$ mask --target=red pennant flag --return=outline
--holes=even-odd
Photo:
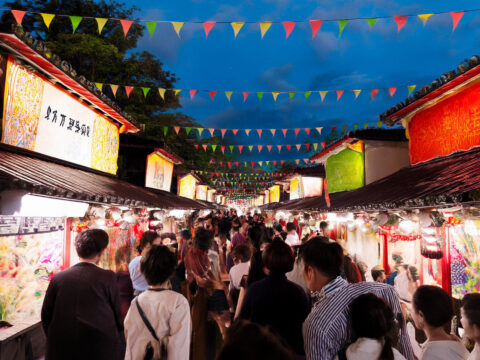
[[[334,133],[336,131],[337,127],[338,126],[334,126],[333,128],[332,126],[332,133]]]
[[[257,147],[259,152],[261,152],[263,147],[262,145],[258,145]]]
[[[279,161],[281,162],[281,165],[283,165],[285,161],[283,160]]]
[[[402,29],[406,22],[408,18],[407,16],[394,16],[394,19],[397,25],[398,31],[399,33],[401,29]]]
[[[221,148],[222,154],[224,154],[225,153],[225,149],[226,147],[222,145]]]
[[[291,21],[286,21],[282,23],[285,29],[286,33],[286,38],[287,40],[293,30],[296,24],[295,22]]]
[[[235,137],[237,135],[238,129],[232,129],[232,131]]]
[[[312,38],[313,40],[318,31],[322,25],[323,21],[321,20],[310,20],[310,24],[312,29]]]
[[[259,136],[260,139],[262,134],[262,129],[257,129],[257,132]]]
[[[286,145],[288,151],[292,150],[291,149],[291,145]]]
[[[281,145],[277,145],[278,151],[280,154],[282,146]]]
[[[296,144],[297,151],[300,151],[302,145],[300,144]]]
[[[344,92],[344,90],[338,90],[336,91],[337,95],[337,101],[340,99]]]
[[[306,144],[307,151],[310,151],[310,144]]]
[[[212,138],[214,135],[214,133],[215,129],[211,128],[208,129],[211,134]]]
[[[380,89],[371,89],[371,96],[373,101],[375,97],[376,96],[379,90]]]
[[[464,14],[464,12],[450,12],[451,18],[452,16],[453,25],[452,32],[454,32],[459,22],[463,16]],[[13,13],[13,10],[12,11]]]
[[[220,164],[223,168],[223,163],[224,162],[220,161]],[[218,172],[217,175],[218,177]]]
[[[388,88],[389,93],[391,98],[392,98],[395,93],[397,88],[395,87],[392,87]]]
[[[133,89],[133,87],[131,86],[125,86],[125,90],[128,97],[129,97]]]
[[[245,102],[249,94],[249,92],[245,92],[241,93],[243,94],[243,102]]]
[[[267,148],[270,153],[272,146],[271,145],[267,145]]]
[[[27,11],[15,10],[11,10],[12,13],[14,17],[18,24],[21,24],[24,16],[26,12]]]
[[[310,130],[312,129],[308,128],[305,128],[305,133],[306,131],[307,135],[310,135]]]
[[[128,20],[122,19],[124,20],[120,20],[121,24],[125,37],[126,37],[129,30],[134,21],[130,20]]]
[[[196,144],[194,145],[195,149],[199,150],[197,149],[199,149],[199,145]]]
[[[243,145],[238,145],[239,151],[241,153],[243,149]]]
[[[176,126],[174,126],[174,129],[177,135],[179,134],[180,127]]]
[[[207,147],[208,145],[207,144],[203,144],[202,146],[205,152],[206,150],[207,152]]]
[[[215,95],[216,97],[217,92],[218,91],[210,91],[208,92],[213,102]]]
[[[191,99],[193,99],[195,94],[196,94],[197,90],[190,90],[190,95]]]
[[[282,131],[284,135],[285,138],[286,136],[286,134],[288,129],[282,129]]]
[[[295,133],[295,136],[297,136],[300,130],[301,129],[294,129]]]
[[[229,168],[231,168],[231,162],[227,162]]]
[[[203,25],[206,37],[207,39],[209,34],[209,33],[215,24],[215,22],[204,22]]]
[[[222,139],[223,139],[225,134],[227,130],[225,129],[221,129],[221,131]]]
[[[237,168],[239,165],[239,163],[237,162],[235,162]],[[237,176],[236,172],[235,175],[236,176]]]
[[[273,161],[273,165],[276,166],[277,162],[278,161]]]
[[[325,148],[326,143],[324,142],[321,143],[322,148]]]
[[[251,165],[253,169],[255,166],[255,162],[253,161],[251,161]]]

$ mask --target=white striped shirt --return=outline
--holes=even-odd
[[[349,314],[349,306],[352,300],[363,294],[372,293],[379,297],[383,298],[391,307],[395,315],[401,314],[401,309],[398,295],[392,286],[380,283],[370,282],[363,282],[354,284],[350,284],[339,276],[324,287],[317,295],[318,300],[303,325],[303,334],[305,347],[305,351],[307,360],[330,360],[351,341],[351,336]],[[414,360],[411,344],[406,331],[401,331],[399,341],[399,351],[409,360]],[[403,322],[400,326],[401,330],[405,329]]]

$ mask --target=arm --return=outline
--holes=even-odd
[[[43,328],[46,336],[48,336],[48,329],[52,320],[56,297],[56,289],[55,280],[56,279],[52,278],[47,289],[44,299],[41,311],[41,319]]]
[[[178,305],[169,320],[170,331],[170,335],[168,339],[168,360],[189,360],[191,326],[190,309],[187,301],[182,296],[181,301]]]
[[[346,329],[344,325],[324,326],[324,324],[312,322],[308,320],[304,323],[303,333],[304,341],[304,347],[307,360],[330,360],[334,358],[342,348],[344,345],[344,339],[346,333]]]

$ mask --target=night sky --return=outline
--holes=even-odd
[[[229,132],[222,143],[226,145],[233,144],[296,144],[320,142],[330,139],[332,126],[348,125],[350,131],[356,123],[361,129],[366,121],[374,127],[379,114],[406,98],[408,92],[406,85],[417,85],[417,90],[445,72],[456,68],[459,63],[480,51],[480,12],[466,12],[453,34],[450,14],[431,16],[425,27],[417,17],[410,17],[399,34],[394,19],[379,19],[371,31],[365,20],[352,20],[346,26],[340,39],[337,21],[325,22],[313,41],[309,19],[339,19],[361,17],[375,17],[464,10],[480,8],[478,0],[450,1],[445,0],[419,1],[358,0],[354,1],[330,0],[317,1],[263,0],[238,2],[229,0],[219,1],[202,0],[150,1],[128,0],[127,5],[136,5],[142,9],[138,14],[139,19],[194,22],[213,21],[307,21],[297,25],[287,40],[282,23],[273,23],[262,41],[258,24],[245,24],[235,40],[231,24],[216,24],[206,40],[202,24],[185,23],[179,39],[170,23],[160,23],[151,39],[147,33],[139,43],[139,49],[151,51],[161,59],[165,69],[174,72],[180,79],[175,86],[180,89],[219,90],[213,103],[207,92],[198,92],[191,101],[188,92],[183,93],[181,111],[195,119],[205,127],[250,129],[324,127],[321,138],[313,130],[309,137],[304,131],[296,137],[292,130],[285,139],[280,131],[273,138],[269,131],[264,131],[261,140],[254,131],[247,138],[242,131],[234,139]],[[241,160],[272,160],[305,158],[309,156],[305,148],[298,154],[294,145],[291,152],[279,153],[244,149]],[[323,103],[317,91],[306,100],[303,94],[298,94],[290,101],[288,94],[280,94],[275,103],[270,91],[307,91],[330,90]],[[387,90],[380,90],[372,102],[370,90],[363,90],[355,102],[353,89],[389,88],[398,86],[397,92],[391,99]],[[229,103],[222,91],[249,91],[250,95],[244,104],[242,94],[234,94]],[[346,90],[338,103],[334,90]],[[260,103],[256,91],[266,92]]]

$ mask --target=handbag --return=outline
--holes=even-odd
[[[138,301],[138,296],[136,300],[136,305],[139,313],[145,325],[151,334],[154,339],[154,341],[149,342],[146,346],[144,360],[163,360],[167,359],[168,355],[167,346],[167,339],[160,340],[157,336],[154,330],[146,316]]]

